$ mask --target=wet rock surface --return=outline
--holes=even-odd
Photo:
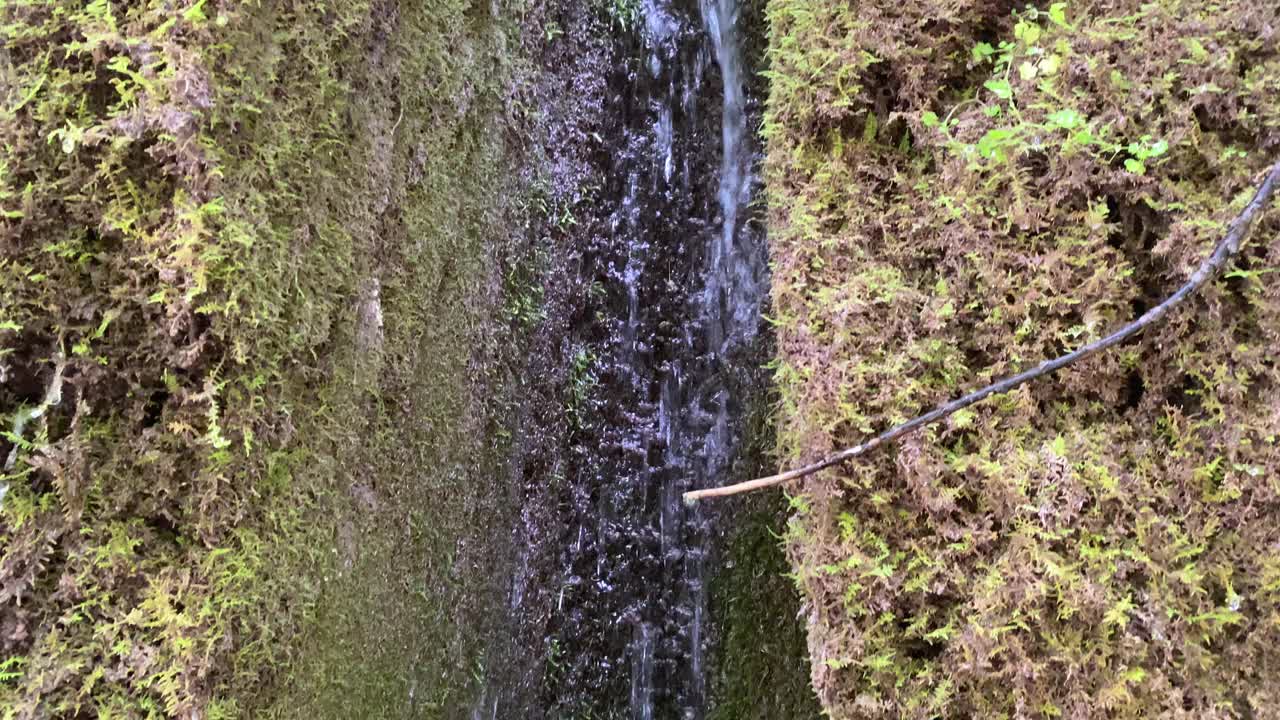
[[[529,149],[528,182],[535,192],[536,212],[526,227],[543,292],[541,316],[530,332],[528,357],[518,370],[511,475],[512,503],[521,509],[510,539],[510,594],[480,682],[461,717],[510,717],[703,718],[715,704],[717,628],[711,596],[718,564],[728,550],[735,505],[685,507],[680,493],[759,469],[768,432],[761,423],[768,349],[760,314],[768,292],[765,240],[752,207],[758,152],[751,129],[759,116],[747,60],[760,41],[745,31],[759,19],[732,2],[648,0],[612,14],[578,6],[549,7],[526,24],[564,34],[537,49],[541,64],[528,98],[542,144]],[[804,687],[804,658],[786,657],[779,662],[795,664]]]
[[[715,533],[709,509],[685,508],[678,496],[689,488],[719,481],[737,452],[737,442],[751,372],[736,365],[751,352],[766,286],[763,237],[747,225],[754,151],[750,144],[734,4],[647,2],[640,4],[604,54],[610,57],[603,88],[585,81],[586,97],[601,92],[597,127],[588,133],[599,149],[584,175],[591,200],[573,233],[584,303],[573,330],[576,352],[590,359],[590,381],[568,456],[566,479],[554,502],[558,582],[548,627],[553,665],[543,693],[548,707],[557,711],[591,710],[611,717],[701,717],[706,709],[707,571]]]

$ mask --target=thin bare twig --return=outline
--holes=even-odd
[[[726,486],[686,492],[683,497],[687,504],[704,498],[726,496],[775,486],[803,477],[863,455],[880,446],[890,443],[915,430],[937,422],[992,395],[1003,394],[1124,341],[1161,319],[1219,273],[1225,264],[1238,253],[1243,239],[1256,216],[1266,205],[1280,180],[1280,161],[1270,169],[1249,203],[1233,221],[1225,236],[1185,283],[1165,300],[1133,321],[1105,337],[1059,357],[1045,361],[1034,368],[1000,380],[896,426],[862,444],[838,452],[814,463],[774,475]]]

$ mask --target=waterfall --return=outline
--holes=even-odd
[[[594,446],[582,452],[577,509],[564,559],[565,586],[557,603],[559,643],[569,657],[562,688],[578,697],[561,700],[565,707],[590,707],[604,715],[627,713],[635,720],[701,720],[707,711],[709,618],[708,599],[716,535],[714,510],[684,506],[680,496],[688,489],[723,482],[739,450],[743,411],[734,362],[746,356],[759,330],[761,303],[768,289],[763,235],[747,225],[755,152],[751,143],[737,0],[700,0],[700,4],[666,0],[640,0],[639,21],[622,39],[629,57],[609,84],[614,93],[608,113],[618,119],[604,189],[604,203],[614,203],[590,261],[609,295],[599,308],[600,404],[590,433]]]
[[[722,220],[720,233],[711,250],[704,306],[708,328],[713,334],[707,339],[723,353],[728,343],[740,343],[754,335],[759,321],[759,308],[762,297],[763,243],[745,244],[741,242],[738,221],[740,213],[750,200],[753,185],[751,174],[752,152],[748,142],[744,65],[741,48],[739,24],[739,0],[699,0],[705,31],[711,40],[721,72],[723,104],[721,130],[722,138],[718,198]]]
[[[682,492],[722,477],[736,449],[731,428],[729,394],[723,378],[725,357],[751,340],[757,331],[765,265],[762,239],[740,232],[739,219],[750,198],[752,155],[748,135],[744,74],[739,37],[737,0],[701,0],[701,23],[720,71],[722,95],[720,164],[716,195],[720,218],[719,227],[708,233],[700,291],[689,293],[685,349],[693,351],[672,358],[661,378],[658,422],[664,442],[659,538],[662,556],[680,564],[676,603],[669,609],[679,643],[676,673],[669,678],[681,718],[695,719],[703,717],[706,703],[705,622],[707,606],[706,563],[710,534],[709,521],[699,506],[687,507],[680,501]],[[665,156],[665,178],[670,181],[671,155],[671,107],[665,104],[656,128]],[[652,718],[652,694],[632,688],[632,716],[637,720]],[[644,657],[646,647],[632,647],[633,656]],[[663,18],[657,7],[646,3],[646,11]]]

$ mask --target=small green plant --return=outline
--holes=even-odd
[[[22,677],[24,667],[28,663],[27,658],[20,656],[11,656],[0,663],[0,683],[6,683],[13,682]]]
[[[539,281],[537,274],[527,267],[518,267],[509,271],[506,277],[506,314],[510,321],[522,328],[529,329],[545,318],[544,299],[544,290]]]
[[[564,671],[563,660],[563,649],[558,639],[553,637],[548,643],[546,657],[546,674],[548,683],[555,683],[558,678],[562,677]]]
[[[1133,175],[1145,175],[1147,160],[1160,157],[1168,151],[1168,143],[1145,134],[1140,140],[1127,143],[1114,139],[1116,133],[1110,124],[1094,121],[1064,101],[1064,95],[1058,91],[1061,70],[1074,51],[1070,40],[1073,27],[1067,20],[1067,4],[1059,2],[1042,11],[1030,6],[1014,15],[1013,40],[1001,40],[995,45],[979,41],[971,50],[971,62],[976,66],[990,66],[991,74],[971,97],[955,105],[943,120],[934,111],[924,111],[920,117],[922,126],[943,132],[953,153],[971,160],[970,167],[978,172],[1008,166],[1013,161],[1035,154],[1054,152],[1067,156],[1082,151],[1110,161],[1127,152],[1122,166]],[[1003,121],[971,142],[952,137],[952,131],[960,125],[959,110],[974,104],[986,118]]]
[[[1138,141],[1129,143],[1125,148],[1131,157],[1124,160],[1124,167],[1130,172],[1137,175],[1145,175],[1147,167],[1145,163],[1148,159],[1160,157],[1168,151],[1168,143],[1163,140],[1152,140],[1151,136],[1145,135]]]
[[[598,383],[595,367],[599,358],[588,348],[579,348],[573,357],[569,373],[566,406],[566,411],[573,429],[581,429],[585,426],[586,414],[591,395]]]
[[[624,31],[628,31],[635,27],[639,17],[640,9],[640,0],[606,0],[606,11],[612,20]]]

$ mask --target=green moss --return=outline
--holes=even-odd
[[[128,4],[98,0],[88,3],[13,2],[0,11],[5,43],[0,166],[0,302],[0,405],[6,424],[40,402],[58,364],[65,362],[68,392],[19,438],[0,520],[0,593],[5,637],[0,702],[4,717],[205,715],[209,717],[392,714],[415,692],[419,709],[432,716],[471,681],[469,667],[479,655],[462,629],[490,599],[492,556],[462,554],[450,544],[497,521],[479,473],[496,473],[501,450],[474,430],[490,422],[473,361],[496,346],[486,290],[495,271],[495,224],[503,215],[503,97],[514,72],[506,43],[512,24],[467,1],[411,7],[352,2]],[[474,612],[454,614],[463,595]]]
[[[1269,101],[1280,90],[1280,56],[1259,35],[1269,16],[1246,4],[1083,2],[1010,12],[988,4],[833,3],[775,0],[769,3],[771,91],[766,125],[775,313],[780,323],[781,447],[792,461],[809,461],[986,382],[1096,338],[1182,283],[1245,200],[1280,136],[1280,115]],[[1278,687],[1261,671],[1275,662],[1277,603],[1267,581],[1280,507],[1275,485],[1277,376],[1267,354],[1280,295],[1254,272],[1274,265],[1274,212],[1263,222],[1234,273],[1133,345],[981,406],[871,459],[807,480],[790,532],[789,552],[815,614],[809,626],[815,685],[828,712],[839,718],[1078,716],[1250,717],[1274,706]]]
[[[809,680],[802,624],[796,620],[799,608],[796,586],[791,577],[780,539],[772,530],[785,516],[786,506],[767,496],[749,499],[732,511],[735,529],[726,543],[728,550],[712,584],[712,612],[722,633],[717,644],[710,720],[793,719],[817,718],[820,713]]]

